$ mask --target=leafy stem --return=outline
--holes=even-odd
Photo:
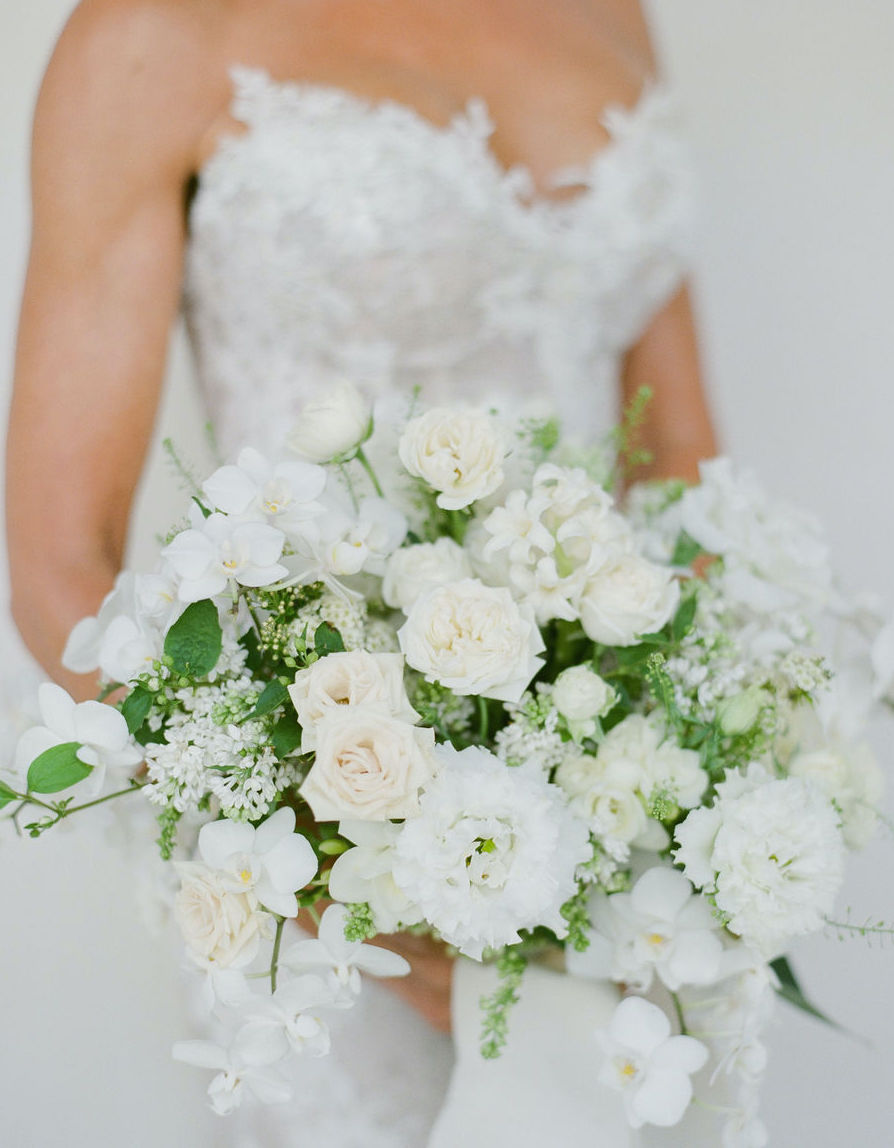
[[[277,986],[277,980],[280,950],[285,919],[282,917],[277,917],[276,928],[272,954],[270,971],[271,993],[275,993]]]
[[[356,457],[368,476],[373,487],[376,493],[379,498],[384,498],[384,492],[376,474],[362,446],[357,451]]]

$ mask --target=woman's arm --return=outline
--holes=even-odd
[[[184,229],[183,189],[193,166],[209,103],[196,76],[204,55],[192,5],[91,0],[79,7],[62,36],[45,78],[36,111],[32,157],[33,235],[20,321],[7,452],[7,523],[13,615],[27,645],[46,671],[84,697],[96,691],[93,683],[64,672],[59,661],[68,631],[79,618],[95,611],[121,564],[131,503],[152,428],[163,373],[170,327],[178,304]]]
[[[622,388],[624,404],[630,403],[641,387],[648,387],[653,393],[637,443],[652,454],[652,462],[635,472],[636,479],[677,477],[689,480],[697,480],[697,465],[700,459],[711,457],[716,451],[716,441],[702,386],[700,364],[689,295],[687,289],[681,289],[652,322],[643,336],[627,355],[624,366]]]

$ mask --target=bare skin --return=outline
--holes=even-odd
[[[554,169],[588,159],[608,141],[599,114],[608,103],[634,104],[655,65],[637,0],[341,0],[83,0],[60,39],[46,76],[36,111],[32,162],[33,239],[21,314],[7,454],[7,510],[13,614],[29,648],[48,673],[80,697],[94,696],[95,683],[64,671],[59,661],[67,634],[78,619],[95,611],[122,564],[131,501],[141,472],[162,384],[168,337],[178,306],[186,228],[185,189],[224,135],[242,129],[228,114],[231,64],[262,66],[275,77],[336,85],[373,99],[405,102],[434,123],[444,124],[474,95],[484,96],[496,126],[491,146],[502,165],[525,164],[542,194]],[[688,298],[684,290],[665,308],[626,359],[624,394],[648,384],[655,395],[642,439],[654,456],[650,475],[693,478],[698,459],[714,453],[714,441],[701,387],[697,350]],[[449,1028],[450,963],[433,942],[403,936],[388,943],[413,959],[414,973],[394,987],[434,1025]]]

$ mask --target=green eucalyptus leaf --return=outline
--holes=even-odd
[[[164,654],[172,660],[174,672],[189,677],[199,678],[206,677],[214,668],[222,650],[222,633],[216,605],[208,599],[190,604],[169,630],[165,640]]]
[[[59,792],[85,779],[92,771],[93,767],[79,760],[76,753],[83,747],[77,742],[67,742],[50,748],[38,756],[32,763],[28,771],[28,789],[32,792],[42,794],[51,794]]]
[[[130,692],[121,705],[121,712],[127,723],[129,732],[133,735],[142,727],[152,705],[153,695],[143,687],[137,686]]]
[[[342,652],[346,649],[340,632],[324,620],[317,628],[314,634],[314,650],[321,657],[337,652]]]
[[[242,721],[254,720],[270,713],[283,703],[289,697],[287,688],[277,679],[273,679],[263,689],[254,708]]]

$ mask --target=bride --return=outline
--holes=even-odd
[[[121,564],[131,502],[154,420],[171,323],[183,301],[208,406],[223,450],[275,443],[309,393],[344,375],[383,395],[421,385],[427,400],[549,401],[582,440],[610,427],[621,399],[648,384],[654,395],[641,436],[655,476],[693,477],[697,460],[713,453],[688,299],[683,285],[688,183],[668,97],[659,83],[637,0],[117,0],[83,0],[59,41],[37,105],[33,153],[34,232],[21,318],[8,448],[8,524],[13,612],[24,639],[44,668],[78,696],[92,696],[95,685],[62,669],[59,656],[72,624],[95,611]],[[302,1075],[301,1100],[271,1126],[244,1130],[241,1145],[325,1142],[336,1148],[476,1148],[503,1134],[519,1146],[552,1140],[614,1148],[631,1143],[613,1101],[559,1072],[568,1042],[583,1041],[601,1001],[596,987],[584,1008],[573,982],[540,969],[519,1009],[511,1051],[482,1075],[475,1056],[475,1007],[488,971],[452,965],[433,942],[397,936],[390,943],[411,958],[414,973],[391,992],[371,986],[338,1044],[343,1050]],[[435,1124],[450,1077],[451,982],[456,1064],[446,1106]]]

